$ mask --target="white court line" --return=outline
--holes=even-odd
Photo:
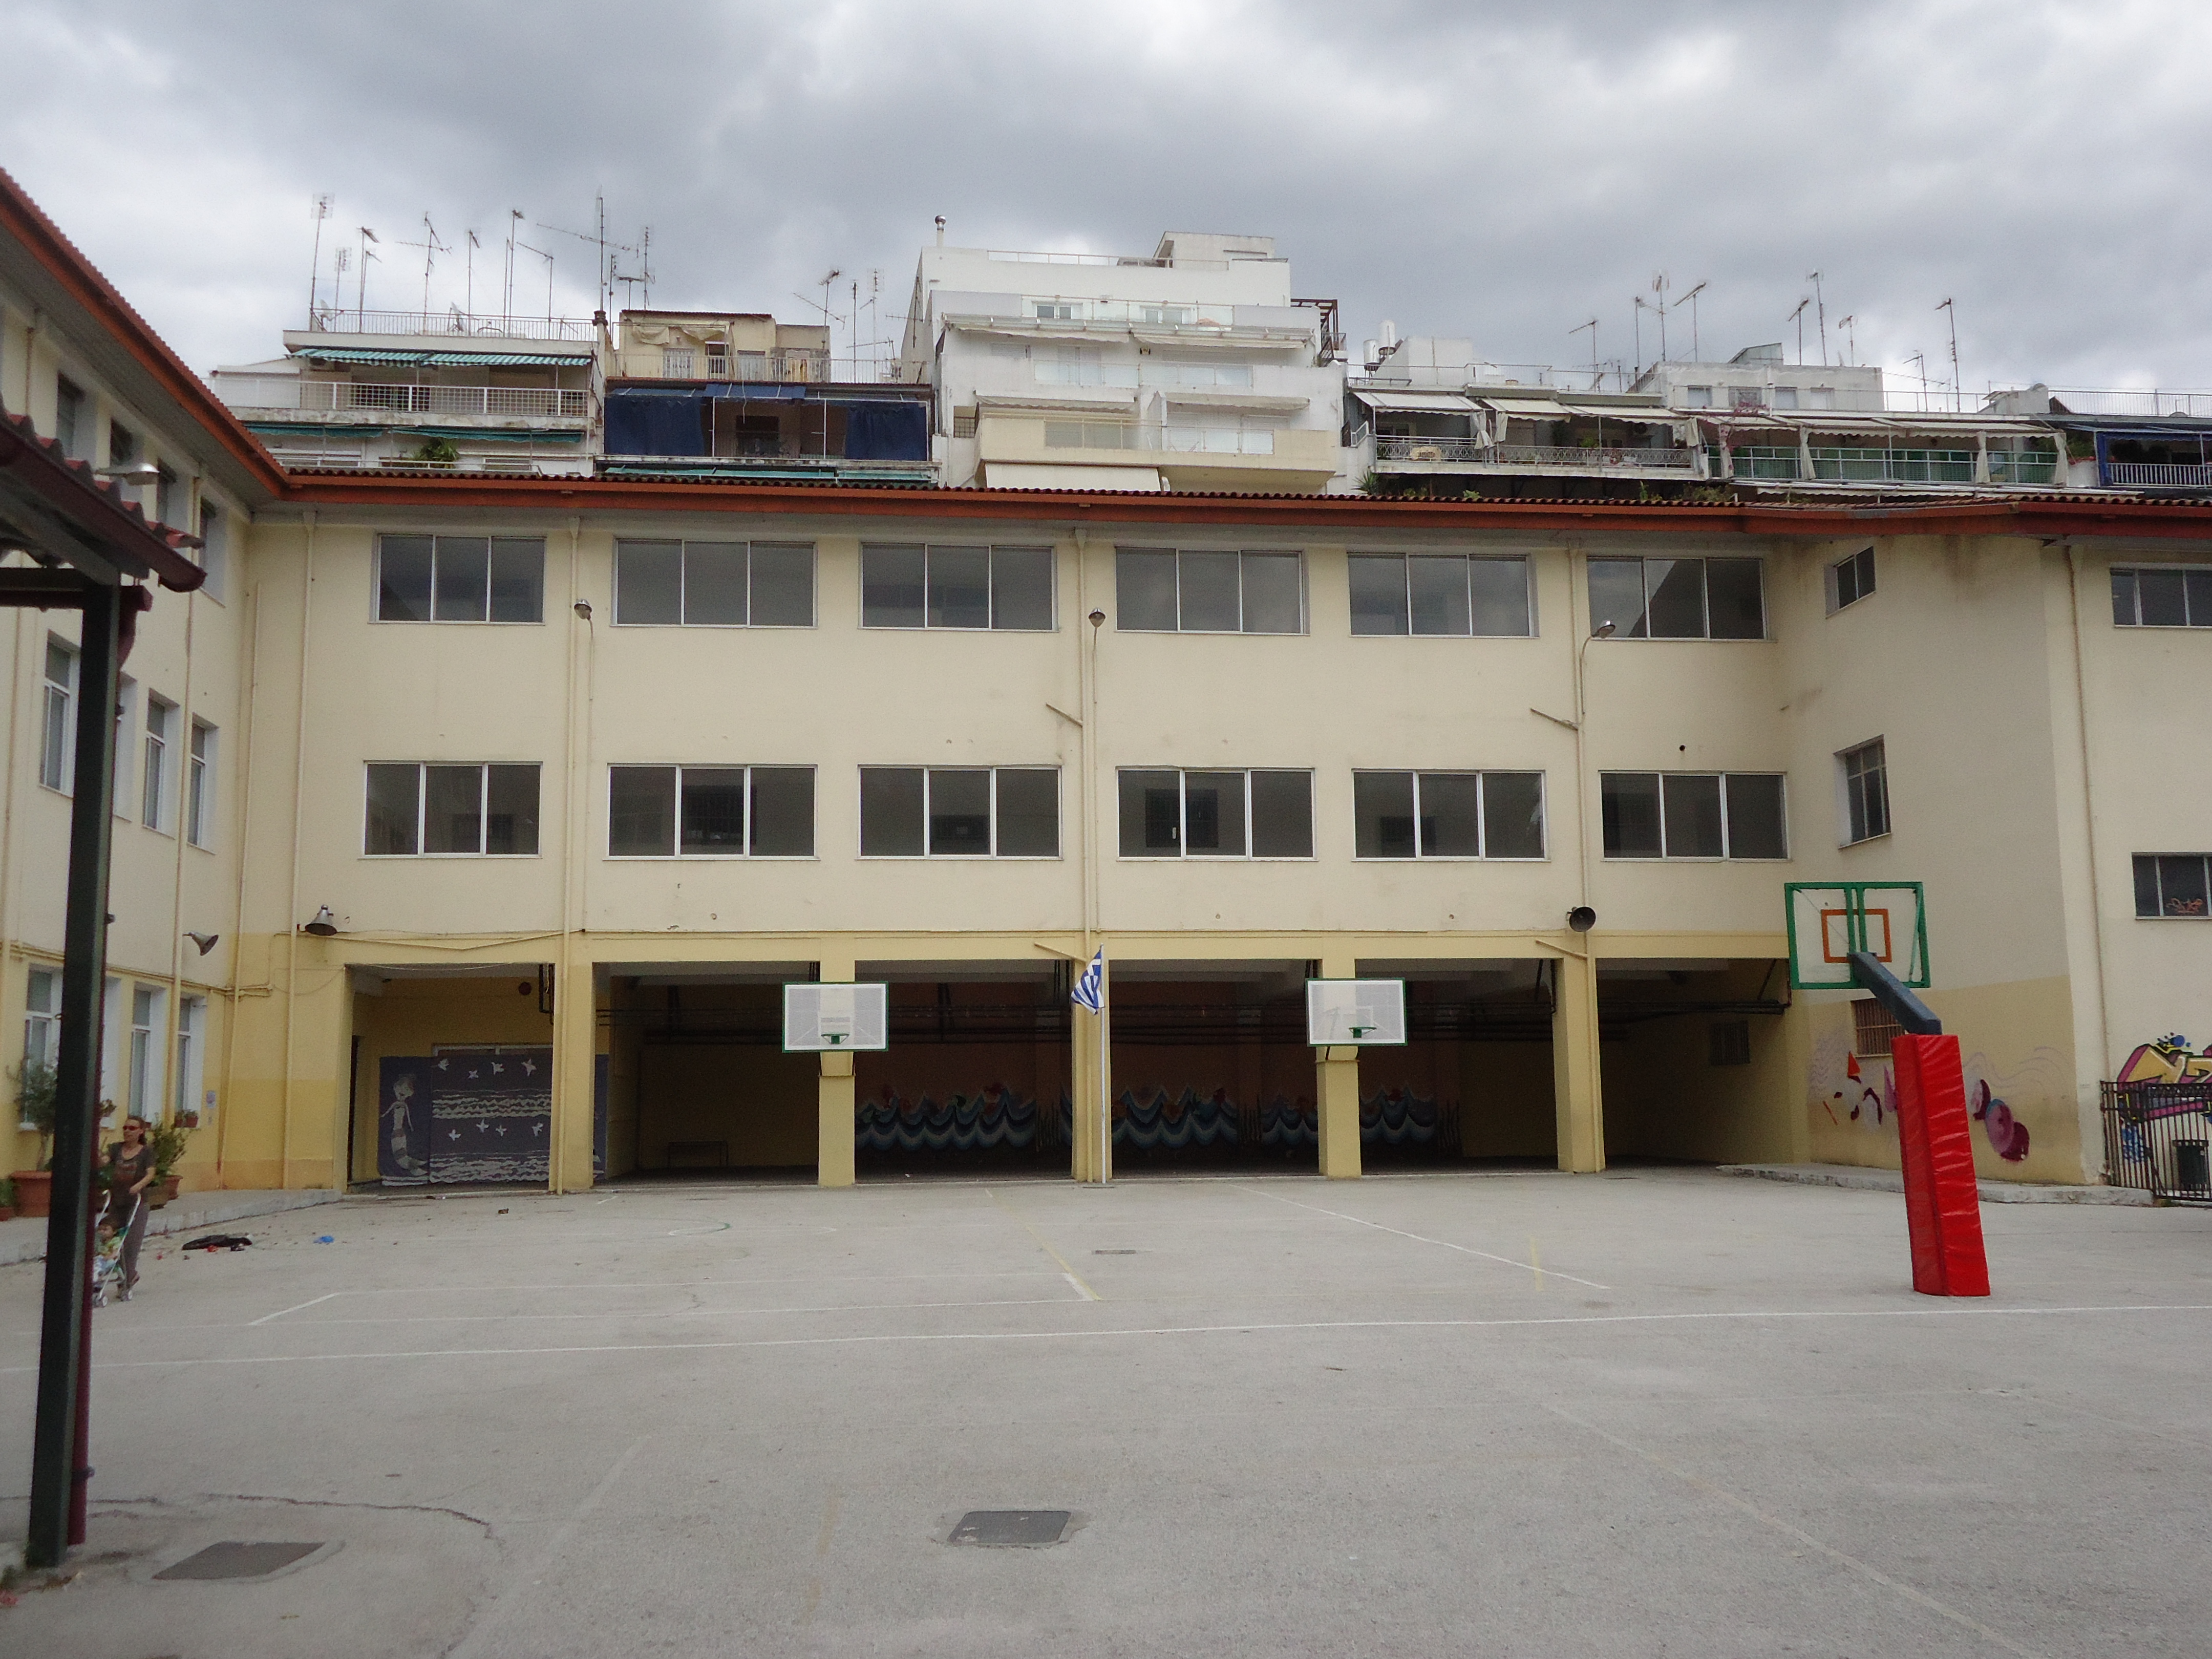
[[[1411,1233],[1360,1218],[1247,1187],[1241,1188],[1292,1206],[1381,1231],[1406,1239],[1437,1246],[1535,1273],[1540,1285],[1545,1272],[1535,1265],[1442,1240]],[[1608,1290],[1613,1287],[1551,1269],[1551,1276],[1591,1288]]]
[[[560,1554],[584,1521],[610,1490],[646,1442],[642,1437],[623,1451],[606,1474],[568,1518],[536,1559],[531,1573],[515,1576],[495,1598],[483,1614],[448,1655],[448,1659],[462,1659],[480,1650],[490,1633],[525,1592],[538,1587],[557,1563]]]
[[[1620,1325],[1667,1322],[1958,1317],[1962,1318],[2166,1313],[2212,1313],[2212,1304],[2001,1308],[1915,1308],[1818,1310],[1765,1310],[1542,1316],[1486,1319],[1329,1321],[1038,1331],[871,1334],[665,1343],[566,1345],[557,1346],[362,1352],[105,1362],[102,1370],[263,1364],[336,1360],[530,1357],[538,1355],[743,1350],[908,1343],[1026,1341],[1109,1338],[1380,1329],[1462,1329]],[[0,1367],[0,1375],[33,1373],[36,1366]]]
[[[331,1292],[287,1309],[276,1311],[249,1322],[249,1326],[260,1326],[283,1317],[289,1314],[302,1310],[333,1298],[342,1292]]]

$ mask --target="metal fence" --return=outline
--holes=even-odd
[[[2108,1184],[2148,1191],[2161,1200],[2212,1206],[2212,1082],[2102,1084],[2101,1105],[2105,1139],[2105,1175]]]
[[[2105,480],[2108,484],[2157,487],[2203,488],[2212,484],[2212,465],[2199,464],[2138,463],[2107,460],[2104,465]]]
[[[1976,474],[1975,453],[1970,450],[1894,449],[1814,447],[1811,451],[1814,478],[1825,480],[1972,483]]]
[[[303,410],[325,411],[370,410],[404,414],[500,416],[584,420],[590,413],[590,393],[583,389],[306,380],[294,376],[216,374],[212,383],[218,395],[233,408]]]
[[[595,340],[598,334],[591,319],[544,316],[507,316],[464,313],[458,307],[441,311],[398,311],[318,308],[311,320],[308,332],[404,335],[462,335],[533,339]]]

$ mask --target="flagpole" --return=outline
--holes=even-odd
[[[1101,1185],[1110,1179],[1110,1120],[1111,1101],[1104,975],[1102,969],[1100,981],[1100,1006],[1097,1017],[1099,1041],[1100,1108],[1100,1161],[1098,1170]]]

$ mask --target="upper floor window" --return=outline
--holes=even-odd
[[[88,404],[83,390],[64,376],[58,376],[55,436],[64,455],[73,459],[86,459],[90,434]]]
[[[811,857],[814,852],[814,768],[805,766],[617,766],[610,767],[609,856],[613,857],[706,856]]]
[[[1051,858],[1059,856],[1059,771],[1049,768],[951,768],[863,767],[860,771],[860,851],[863,857],[977,856]]]
[[[1313,855],[1312,774],[1303,770],[1196,770],[1131,769],[1118,772],[1120,848],[1124,858],[1310,859]]]
[[[690,347],[676,348],[665,347],[661,350],[663,378],[684,379],[693,378],[695,372],[695,351]]]
[[[1354,554],[1348,558],[1352,631],[1356,635],[1526,636],[1532,632],[1528,560],[1524,558],[1476,558],[1463,555]]]
[[[2114,620],[2117,626],[2212,628],[2212,568],[2114,568],[2111,573]]]
[[[1601,773],[1601,803],[1604,854],[1609,858],[1780,860],[1788,858],[1783,775],[1765,774]]]
[[[198,557],[206,574],[201,591],[211,598],[221,601],[227,579],[228,545],[228,515],[219,503],[204,495],[201,498],[198,532],[204,544]]]
[[[1827,567],[1827,602],[1831,615],[1875,592],[1875,548],[1870,545]]]
[[[807,543],[619,540],[616,545],[615,618],[617,624],[811,627],[815,619],[815,546]]]
[[[1187,631],[1297,634],[1305,631],[1302,555],[1286,550],[1220,551],[1122,547],[1116,553],[1117,629],[1123,631]]]
[[[2208,883],[2208,867],[2212,862],[2204,854],[2136,854],[2132,861],[2136,916],[2142,918],[2208,919],[2208,899],[2212,899],[2212,883]]]
[[[1799,390],[1794,386],[1780,386],[1772,389],[1773,408],[1792,410],[1799,407]]]
[[[391,622],[542,623],[544,543],[542,538],[384,535],[379,540],[377,620]]]
[[[1835,407],[1835,391],[1834,387],[1815,386],[1808,391],[1808,407],[1816,410],[1832,410]]]
[[[136,433],[119,422],[111,421],[109,428],[109,466],[115,467],[127,465],[138,459],[138,441]]]
[[[180,492],[178,475],[165,464],[157,466],[154,486],[155,503],[154,518],[161,525],[182,527]]]
[[[1841,752],[1837,757],[1844,797],[1844,827],[1846,844],[1853,844],[1888,834],[1891,827],[1886,772],[1886,753],[1882,738]]]
[[[1758,640],[1765,637],[1762,562],[1756,558],[1594,557],[1588,562],[1591,623],[1614,623],[1619,638],[1644,638]]]
[[[1249,390],[1255,382],[1251,363],[1180,362],[1148,360],[1140,363],[1139,379],[1144,384],[1197,389]]]
[[[1036,347],[1033,359],[1036,379],[1042,383],[1068,385],[1102,385],[1104,380],[1103,356],[1098,348],[1073,345]]]
[[[217,729],[197,719],[191,722],[190,750],[185,782],[185,810],[186,841],[202,848],[211,846],[214,823],[214,766]]]
[[[370,763],[367,767],[364,853],[369,855],[458,855],[529,856],[538,853],[539,766],[536,763]]]
[[[1545,853],[1542,774],[1531,772],[1354,772],[1355,856],[1363,859],[1462,858],[1541,859]]]
[[[1054,627],[1054,561],[1050,547],[866,544],[862,545],[862,626],[874,628],[1048,630]]]
[[[46,647],[44,678],[40,781],[46,787],[67,793],[72,787],[75,728],[74,705],[77,683],[78,654],[74,647],[50,639]]]
[[[1136,308],[1138,313],[1136,320],[1150,325],[1178,326],[1191,324],[1194,318],[1194,308],[1188,306],[1141,303]]]
[[[1043,320],[1077,320],[1081,314],[1081,302],[1064,300],[1038,301],[1030,301],[1032,318]]]
[[[144,724],[142,793],[142,821],[146,827],[160,830],[168,829],[173,741],[178,714],[176,706],[149,694],[147,702]]]

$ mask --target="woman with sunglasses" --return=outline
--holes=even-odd
[[[110,1147],[107,1162],[108,1221],[122,1239],[122,1284],[118,1300],[129,1302],[138,1278],[137,1261],[146,1231],[149,1208],[143,1195],[155,1176],[155,1156],[147,1138],[147,1123],[141,1118],[132,1115],[125,1121],[122,1139]]]

